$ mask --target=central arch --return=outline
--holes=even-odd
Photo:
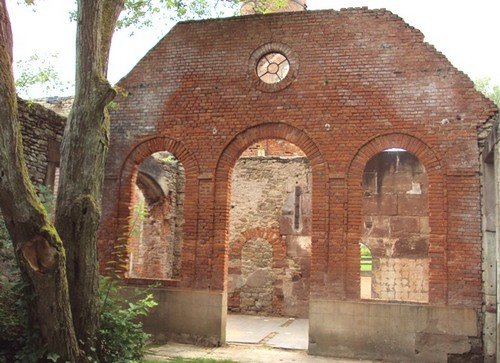
[[[212,255],[211,287],[217,290],[227,290],[227,284],[229,237],[229,220],[231,181],[232,170],[239,157],[248,147],[257,142],[268,139],[282,139],[295,145],[301,149],[309,160],[312,172],[312,239],[311,272],[311,285],[320,287],[323,282],[322,276],[327,271],[328,241],[328,205],[329,201],[328,184],[328,166],[315,142],[303,131],[284,123],[266,123],[248,128],[235,136],[226,146],[218,159],[215,175],[215,188],[214,229]]]

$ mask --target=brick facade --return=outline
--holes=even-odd
[[[119,84],[129,95],[118,100],[119,107],[111,113],[111,146],[106,169],[102,224],[99,239],[101,268],[118,252],[127,260],[127,250],[115,241],[127,231],[138,164],[157,151],[169,151],[184,165],[186,174],[182,263],[179,280],[163,280],[165,286],[223,291],[227,288],[230,196],[232,170],[241,153],[255,143],[267,139],[283,139],[295,145],[309,158],[312,172],[311,297],[337,299],[360,299],[359,244],[363,235],[363,173],[368,162],[375,155],[389,148],[403,148],[416,157],[426,170],[428,179],[429,239],[429,303],[435,305],[458,305],[479,309],[481,305],[481,235],[480,224],[477,128],[495,113],[494,105],[476,92],[470,79],[451,65],[446,58],[423,40],[423,34],[388,11],[362,9],[303,12],[180,23],[144,57]],[[265,84],[255,75],[256,60],[271,50],[287,56],[291,69],[285,79],[275,84]]]

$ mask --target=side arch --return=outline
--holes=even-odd
[[[323,287],[324,275],[327,271],[328,255],[328,212],[329,199],[328,180],[328,165],[319,149],[312,139],[303,131],[284,123],[265,123],[248,128],[235,136],[226,146],[222,152],[217,163],[215,174],[215,187],[214,228],[212,256],[211,286],[218,290],[226,290],[229,241],[229,220],[231,181],[232,170],[240,155],[250,146],[256,142],[268,139],[281,139],[289,142],[300,148],[308,158],[311,166],[312,174],[312,238],[311,279],[312,291],[319,292]]]
[[[117,199],[118,208],[115,228],[116,242],[114,247],[115,261],[119,271],[125,276],[128,269],[128,263],[129,255],[128,246],[131,233],[130,218],[132,211],[134,192],[134,186],[137,178],[139,165],[148,157],[157,152],[166,151],[175,156],[183,165],[186,180],[185,189],[183,237],[181,259],[181,281],[185,284],[189,283],[187,276],[194,277],[195,253],[197,234],[197,216],[198,194],[198,182],[199,166],[196,157],[181,142],[165,136],[148,138],[136,145],[127,156],[120,169]]]
[[[429,200],[429,225],[430,229],[429,246],[429,303],[440,304],[445,304],[447,300],[447,220],[445,179],[441,160],[435,152],[425,143],[415,136],[399,133],[391,133],[377,136],[368,141],[357,151],[350,164],[347,175],[348,195],[347,244],[347,261],[355,261],[359,253],[359,242],[362,237],[362,178],[366,164],[375,155],[389,148],[401,148],[416,156],[425,168],[427,173],[429,186],[428,196]],[[346,293],[348,297],[359,298],[359,266],[349,262],[346,266],[348,276],[354,277],[354,280],[346,284]]]

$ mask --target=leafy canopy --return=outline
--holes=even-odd
[[[491,82],[491,78],[489,77],[483,77],[485,78],[481,78],[474,81],[474,85],[477,91],[478,91],[482,93],[487,97],[493,101],[499,108],[500,106],[500,86],[498,85],[492,85]]]

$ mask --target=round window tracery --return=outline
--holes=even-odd
[[[280,53],[276,52],[270,52],[261,57],[257,64],[257,75],[262,82],[269,84],[274,84],[279,82],[283,80],[287,75],[290,69],[290,64],[286,56]]]

